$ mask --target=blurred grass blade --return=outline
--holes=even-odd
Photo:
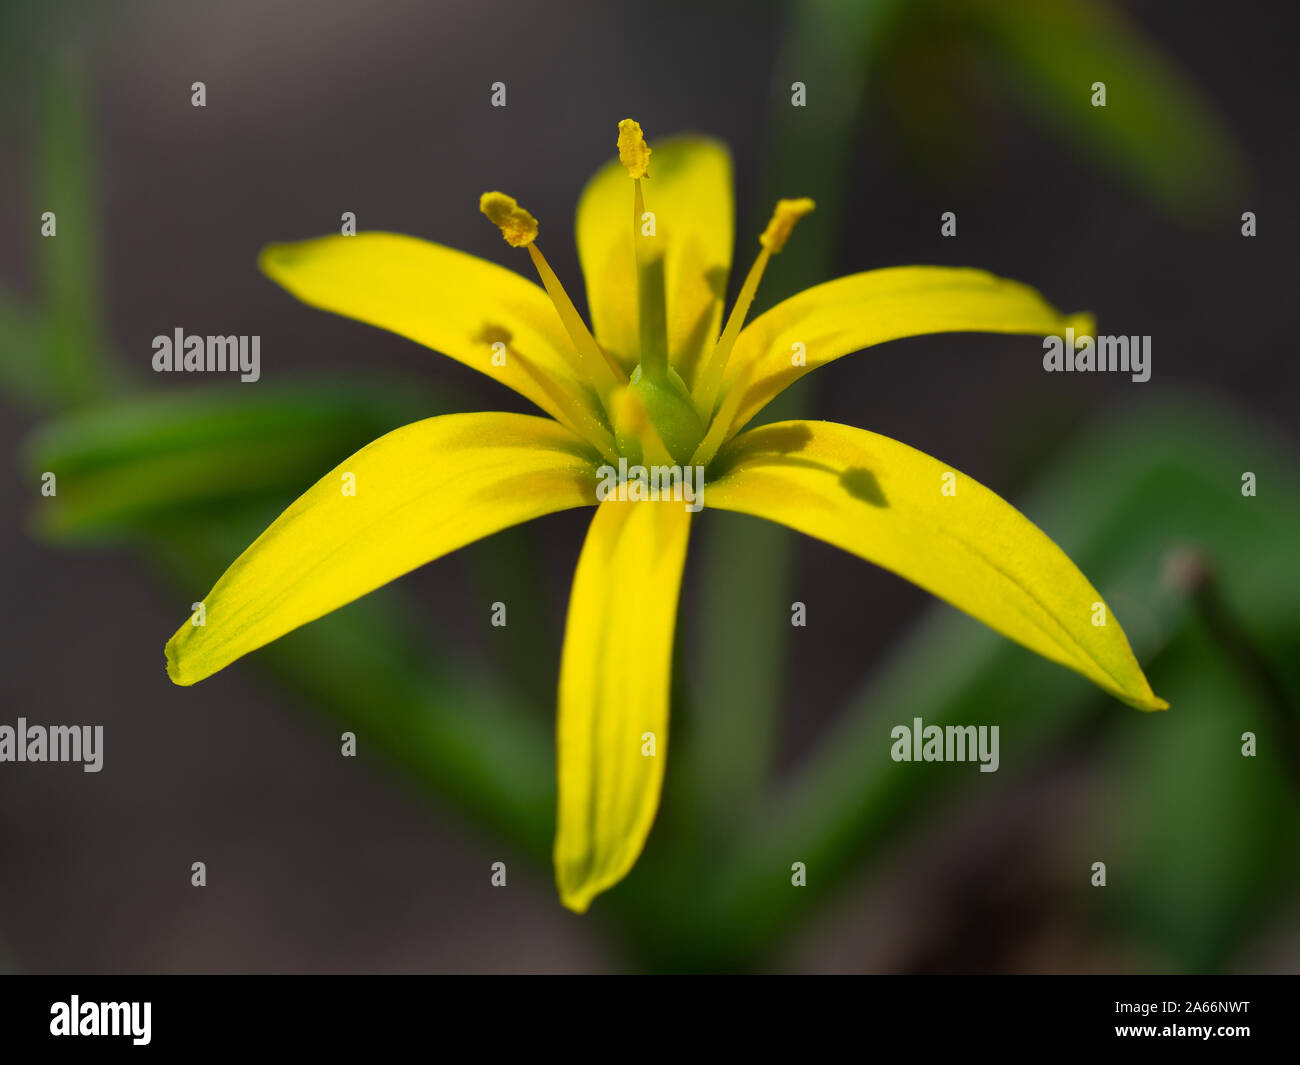
[[[106,393],[112,371],[108,360],[100,292],[98,227],[88,113],[89,92],[84,56],[70,48],[56,57],[44,80],[37,173],[37,213],[53,212],[57,235],[36,237],[41,287],[42,354],[51,392],[63,403],[77,403]]]
[[[15,302],[4,291],[0,289],[0,389],[23,404],[37,410],[50,408],[55,403],[55,390],[45,362],[41,356],[42,344],[41,327],[38,319]]]
[[[424,401],[408,388],[288,382],[281,385],[151,394],[75,412],[41,426],[27,442],[24,466],[33,478],[49,470],[57,477],[57,495],[37,500],[32,513],[37,534],[62,540],[113,536],[144,528],[161,517],[205,512],[251,498],[286,497],[302,490],[347,455],[391,429],[439,412],[442,405]]]
[[[1137,181],[1164,203],[1183,212],[1223,202],[1241,179],[1242,163],[1228,132],[1188,79],[1112,5],[1090,0],[962,0],[954,13],[973,20],[993,51],[997,69],[1012,78],[1028,106],[1054,125],[1066,139],[1086,146],[1117,171]],[[1106,107],[1092,106],[1093,83],[1105,83]]]

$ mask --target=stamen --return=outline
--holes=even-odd
[[[633,234],[637,268],[639,332],[641,353],[640,364],[643,375],[656,379],[664,378],[668,367],[665,276],[663,249],[651,247],[651,238],[642,234],[642,220],[645,210],[640,178],[634,181]]]
[[[638,284],[638,314],[641,373],[655,380],[662,380],[666,375],[668,364],[664,266],[662,250],[642,232],[645,209],[642,180],[648,177],[648,166],[651,152],[639,123],[631,119],[620,121],[617,143],[620,161],[634,181],[633,214],[633,242]]]
[[[513,347],[507,347],[508,357],[516,360],[528,375],[558,408],[559,420],[569,429],[592,445],[602,456],[611,461],[617,461],[617,450],[612,434],[593,414],[588,401],[583,400],[550,375],[543,372]]]
[[[812,211],[816,204],[809,198],[779,200],[768,225],[760,237],[761,250],[747,275],[730,314],[723,332],[697,382],[694,394],[697,412],[708,422],[721,385],[728,360],[770,258],[782,250],[798,220]]]
[[[604,401],[619,386],[626,383],[627,379],[621,367],[599,346],[536,244],[529,244],[527,248],[544,287],[554,303],[566,330],[577,351],[579,374],[593,385]]]
[[[737,415],[757,363],[752,362],[745,365],[736,376],[719,409],[717,416],[710,425],[705,437],[697,447],[690,461],[691,465],[707,467],[728,437],[731,424]]]
[[[600,347],[586,326],[560,282],[535,243],[538,233],[538,222],[510,196],[499,192],[485,192],[480,199],[480,210],[500,228],[505,241],[515,247],[526,247],[542,281],[576,350],[565,354],[578,377],[593,385],[604,402],[613,390],[628,380],[622,370]]]

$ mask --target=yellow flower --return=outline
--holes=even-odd
[[[481,259],[413,237],[375,232],[266,247],[262,271],[306,303],[390,330],[492,375],[549,414],[471,413],[431,418],[391,432],[351,456],[304,493],[233,563],[204,600],[205,624],[184,623],[166,646],[168,673],[176,684],[193,685],[242,656],[435,558],[517,523],[574,507],[596,506],[573,580],[560,672],[557,733],[558,805],[554,860],[561,901],[577,912],[626,875],[639,856],[656,814],[668,746],[670,670],[676,610],[693,508],[679,500],[626,498],[597,491],[619,462],[704,470],[702,503],[779,522],[889,569],[1137,708],[1163,710],[1099,593],[1045,534],[998,496],[948,465],[891,439],[833,422],[792,421],[741,431],[780,391],[815,367],[891,339],[953,330],[1050,335],[1090,328],[1087,317],[1063,317],[1030,288],[974,269],[903,267],[864,272],[810,288],[743,326],[765,267],[812,201],[781,200],[724,328],[721,309],[734,239],[730,160],[724,147],[708,138],[680,137],[650,149],[631,120],[619,124],[619,158],[593,177],[579,203],[576,228],[592,323],[589,331],[539,249],[537,221],[507,195],[487,192],[479,205],[512,245],[527,249],[543,287]]]

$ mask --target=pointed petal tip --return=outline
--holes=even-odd
[[[1073,329],[1076,336],[1095,336],[1097,328],[1096,316],[1092,313],[1085,311],[1065,316],[1065,326]]]
[[[182,687],[192,686],[212,675],[216,670],[204,665],[204,660],[195,641],[203,635],[195,630],[191,619],[186,619],[166,644],[164,650],[167,676],[174,685]]]
[[[322,247],[336,241],[345,242],[363,240],[373,235],[368,233],[352,236],[345,236],[335,233],[292,241],[267,242],[258,252],[257,263],[259,272],[282,285],[284,273],[310,260],[311,255]]]
[[[1125,704],[1145,712],[1157,712],[1169,709],[1170,703],[1156,695],[1148,684],[1143,684],[1139,690],[1133,691],[1120,691],[1112,689],[1112,693]]]
[[[164,649],[167,674],[172,683],[178,686],[192,686],[199,678],[190,676],[182,669],[178,645],[180,634],[178,633],[169,640]]]
[[[563,888],[559,888],[559,895],[562,905],[573,913],[580,916],[585,914],[588,910],[594,897],[591,893],[585,891],[579,892],[566,892]]]
[[[292,245],[284,243],[271,243],[262,247],[258,254],[257,263],[259,271],[264,275],[274,280],[278,270],[289,264],[292,256],[290,251]]]

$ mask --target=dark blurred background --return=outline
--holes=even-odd
[[[1151,529],[1196,490],[1144,478],[1148,458],[1186,453],[1176,436],[1295,475],[1296,8],[1274,3],[1068,5],[1115,14],[1140,55],[1098,54],[1173,77],[1198,127],[1166,151],[1137,124],[1131,146],[1093,133],[1087,64],[1070,114],[1046,74],[1003,50],[1014,32],[973,31],[957,5],[929,2],[862,33],[861,49],[822,39],[836,4],[348,2],[342,0],[71,3],[0,6],[0,282],[8,305],[36,308],[43,298],[39,218],[47,202],[50,79],[84,93],[88,184],[106,367],[152,395],[151,337],[170,332],[261,334],[263,390],[328,378],[376,383],[411,398],[411,419],[440,409],[527,409],[510,391],[406,340],[299,305],[255,270],[262,244],[336,232],[344,210],[363,228],[414,233],[521,269],[476,207],[481,190],[504,188],[541,219],[550,261],[582,306],[570,225],[581,184],[613,154],[617,120],[633,115],[651,138],[698,129],[731,145],[737,182],[737,273],[747,267],[771,196],[828,192],[801,276],[773,273],[766,303],[842,273],[904,263],[974,265],[1032,284],[1060,309],[1095,311],[1101,332],[1153,336],[1152,380],[1043,373],[1037,338],[946,336],[899,341],[823,368],[789,401],[809,415],[870,428],[945,459],[1025,508],[1111,598],[1170,714],[1143,717],[992,637],[951,652],[908,643],[919,624],[938,641],[976,626],[895,577],[812,541],[743,530],[744,518],[707,513],[697,524],[680,619],[687,687],[701,645],[715,670],[679,725],[725,762],[730,740],[701,719],[723,703],[739,749],[756,743],[763,789],[778,797],[740,819],[760,848],[770,813],[794,809],[779,796],[842,727],[871,679],[913,654],[911,672],[958,676],[966,654],[1000,655],[965,695],[984,723],[1023,697],[1042,739],[922,815],[908,792],[882,804],[868,834],[838,840],[837,883],[796,914],[763,911],[705,961],[650,950],[627,912],[660,887],[659,840],[693,818],[673,797],[622,903],[577,918],[558,906],[544,854],[490,830],[362,736],[357,760],[339,758],[339,713],[249,658],[191,690],[167,682],[161,647],[234,553],[179,581],[154,547],[220,526],[222,509],[149,536],[65,536],[40,526],[39,439],[79,404],[0,402],[4,504],[3,720],[105,725],[105,769],[0,764],[0,960],[16,971],[622,971],[653,967],[898,971],[1295,970],[1300,962],[1300,902],[1293,886],[1297,794],[1285,784],[1218,799],[1241,763],[1236,716],[1215,740],[1168,753],[1182,694],[1209,693],[1204,722],[1239,688],[1264,723],[1294,714],[1295,613],[1294,510],[1269,510],[1291,487],[1261,477],[1258,520],[1276,555],[1228,529],[1221,565],[1269,601],[1223,586],[1237,641],[1192,606],[1116,598],[1076,548],[1140,567],[1142,586],[1170,590],[1167,550],[1197,549],[1209,516],[1242,504],[1236,464],[1222,494],[1139,554],[1087,499],[1127,502],[1133,529]],[[573,512],[464,550],[404,579],[417,644],[511,682],[548,743],[567,591],[587,518]],[[704,845],[668,900],[683,912],[725,879],[729,852]],[[769,614],[755,618],[741,574],[713,566],[732,534],[743,561],[782,579]],[[529,580],[536,594],[504,635],[487,624],[489,605]],[[756,699],[742,668],[771,645],[785,657]],[[269,515],[315,478],[267,490]],[[894,691],[888,721],[908,720],[918,701]],[[1088,868],[1109,858],[1112,886],[1090,889]],[[1199,642],[1230,651],[1210,680]],[[1183,791],[1224,814],[1218,836]],[[788,628],[790,600],[808,604],[809,628]],[[166,388],[195,395],[217,385],[190,376]],[[489,865],[507,862],[510,888],[490,888]],[[806,112],[788,106],[794,80],[808,85]],[[488,106],[491,82],[507,83],[508,107]],[[957,212],[958,237],[940,237],[940,213]],[[207,862],[208,887],[189,886],[193,860]],[[1259,236],[1241,237],[1241,212],[1257,212]],[[1120,847],[1138,809],[1147,834]],[[207,108],[191,107],[191,82],[206,82]],[[1089,471],[1089,497],[1064,471]],[[1047,694],[1017,696],[1025,674]],[[256,448],[231,455],[255,473]],[[61,206],[60,241],[78,222]]]

